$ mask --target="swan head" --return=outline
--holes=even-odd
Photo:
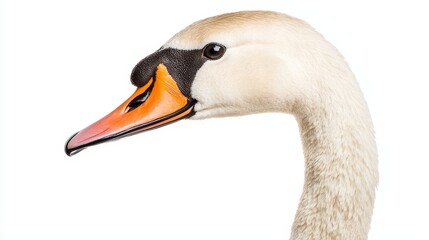
[[[165,125],[183,118],[202,119],[212,117],[229,116],[271,111],[279,111],[300,114],[322,102],[321,96],[323,91],[330,90],[335,93],[335,86],[342,85],[343,89],[352,83],[346,83],[338,76],[351,74],[341,56],[324,38],[303,21],[280,13],[261,11],[248,11],[225,14],[205,19],[192,24],[175,35],[157,51],[140,61],[132,71],[131,80],[137,88],[136,92],[113,112],[74,135],[67,142],[65,148],[67,154],[71,155],[89,146]]]

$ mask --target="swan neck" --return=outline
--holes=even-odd
[[[378,181],[377,160],[377,152],[373,132],[373,128],[369,112],[359,90],[357,90],[354,99],[345,98],[331,94],[329,99],[321,100],[317,108],[310,109],[297,117],[300,130],[305,158],[305,181],[303,191],[293,227],[291,239],[367,239],[375,196],[375,189]]]

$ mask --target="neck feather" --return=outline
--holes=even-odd
[[[367,239],[375,196],[375,189],[378,182],[377,157],[377,152],[373,132],[372,122],[365,102],[358,87],[356,92],[347,96],[341,96],[333,94],[327,95],[332,97],[322,100],[313,108],[307,108],[296,116],[299,123],[305,158],[305,183],[292,231],[292,239]]]

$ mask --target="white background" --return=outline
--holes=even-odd
[[[303,159],[298,130],[294,118],[284,114],[268,114],[199,121],[183,121],[166,127],[88,149],[71,158],[63,153],[64,144],[69,136],[111,111],[135,90],[128,80],[131,69],[139,60],[157,49],[176,32],[196,20],[221,13],[239,10],[262,9],[279,11],[304,19],[317,29],[343,53],[357,77],[370,107],[376,128],[379,151],[380,181],[369,239],[428,239],[429,170],[428,141],[429,65],[428,8],[423,1],[118,1],[9,0],[2,3],[2,102],[2,207],[3,239],[288,239],[303,182]]]

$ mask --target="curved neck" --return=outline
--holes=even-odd
[[[358,97],[353,99],[329,95],[331,99],[324,99],[318,108],[307,109],[306,113],[298,114],[297,119],[299,123],[305,158],[305,180],[304,187],[292,230],[291,239],[367,239],[375,196],[375,189],[378,182],[377,157],[377,152],[373,132],[372,122],[365,102],[359,90],[352,94]]]

